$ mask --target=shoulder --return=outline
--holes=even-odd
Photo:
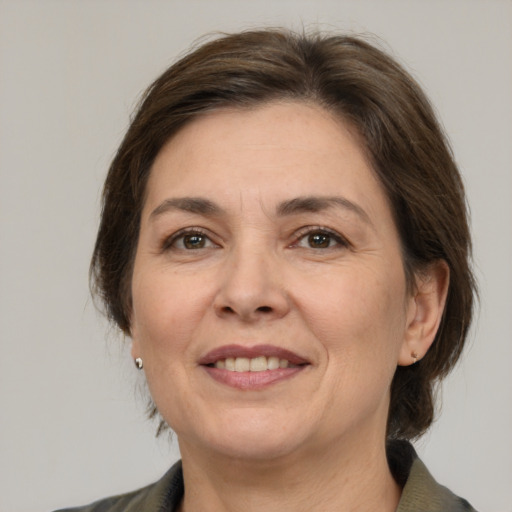
[[[405,478],[402,479],[403,489],[402,496],[396,512],[476,512],[474,508],[464,499],[456,495],[447,488],[441,485],[435,480],[421,460],[419,459],[411,445],[407,443],[408,447],[404,445],[401,448],[402,454],[406,454],[403,460],[404,462],[400,469],[402,474]],[[399,465],[396,459],[394,463]]]
[[[89,505],[71,508],[61,509],[54,512],[114,512],[121,511],[136,510],[136,504],[145,499],[145,495],[152,490],[153,485],[147,487],[130,493],[114,496],[99,500]]]
[[[413,463],[409,477],[403,490],[402,498],[399,505],[397,512],[409,512],[413,510],[420,510],[423,512],[476,512],[474,508],[464,499],[454,494],[447,488],[437,483],[421,460],[418,457]]]
[[[89,505],[74,508],[62,509],[55,512],[139,512],[143,510],[145,512],[151,512],[172,511],[179,503],[183,495],[183,479],[181,467],[181,462],[177,462],[159,481],[143,488],[129,493],[110,497],[97,501]]]

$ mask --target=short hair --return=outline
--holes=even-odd
[[[464,188],[448,142],[428,100],[415,80],[388,54],[362,37],[314,33],[297,33],[280,29],[262,29],[221,36],[198,47],[171,66],[147,89],[110,167],[103,191],[101,220],[91,264],[92,289],[103,301],[107,315],[126,334],[130,334],[131,279],[147,180],[156,157],[163,145],[187,123],[205,113],[220,109],[253,107],[280,100],[304,101],[315,104],[333,113],[357,131],[367,157],[387,196],[400,237],[407,285],[412,290],[416,274],[438,260],[444,260],[450,269],[450,284],[443,317],[433,344],[422,360],[412,366],[398,367],[392,381],[387,438],[413,439],[424,433],[434,419],[434,392],[437,384],[453,367],[461,354],[471,321],[476,287],[471,268],[471,242]]]

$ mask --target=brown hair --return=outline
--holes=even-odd
[[[422,434],[434,420],[434,385],[450,371],[460,356],[471,320],[475,285],[470,266],[471,244],[463,185],[448,143],[428,101],[418,85],[400,65],[384,52],[360,38],[334,35],[298,34],[282,30],[265,29],[224,36],[200,46],[168,69],[148,88],[112,163],[104,187],[102,216],[91,265],[91,277],[97,293],[103,300],[108,315],[126,334],[130,332],[130,282],[146,185],[153,161],[165,142],[190,120],[208,111],[224,107],[246,107],[283,99],[313,102],[338,115],[358,131],[374,170],[388,196],[401,239],[405,273],[409,287],[414,287],[414,275],[433,262],[443,259],[450,268],[450,284],[444,315],[433,345],[422,360],[413,366],[398,367],[392,383],[387,438],[413,438]]]

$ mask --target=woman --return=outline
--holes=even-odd
[[[460,355],[471,320],[475,285],[469,264],[470,242],[463,187],[448,145],[425,96],[410,76],[389,56],[360,39],[340,36],[300,35],[284,31],[264,30],[226,36],[200,47],[171,67],[149,88],[111,166],[104,189],[102,218],[91,267],[93,279],[110,318],[131,338],[135,367],[144,372],[161,430],[170,426],[177,435],[182,458],[156,485],[79,509],[83,511],[314,510],[450,511],[473,510],[469,504],[434,481],[408,442],[424,433],[434,419],[433,386],[451,370]]]

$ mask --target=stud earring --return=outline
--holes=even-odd
[[[138,357],[134,359],[134,361],[135,365],[138,370],[142,370],[143,368],[143,363],[142,358]]]
[[[416,352],[413,351],[411,354],[411,356],[413,360],[413,364],[417,363],[419,358]]]

